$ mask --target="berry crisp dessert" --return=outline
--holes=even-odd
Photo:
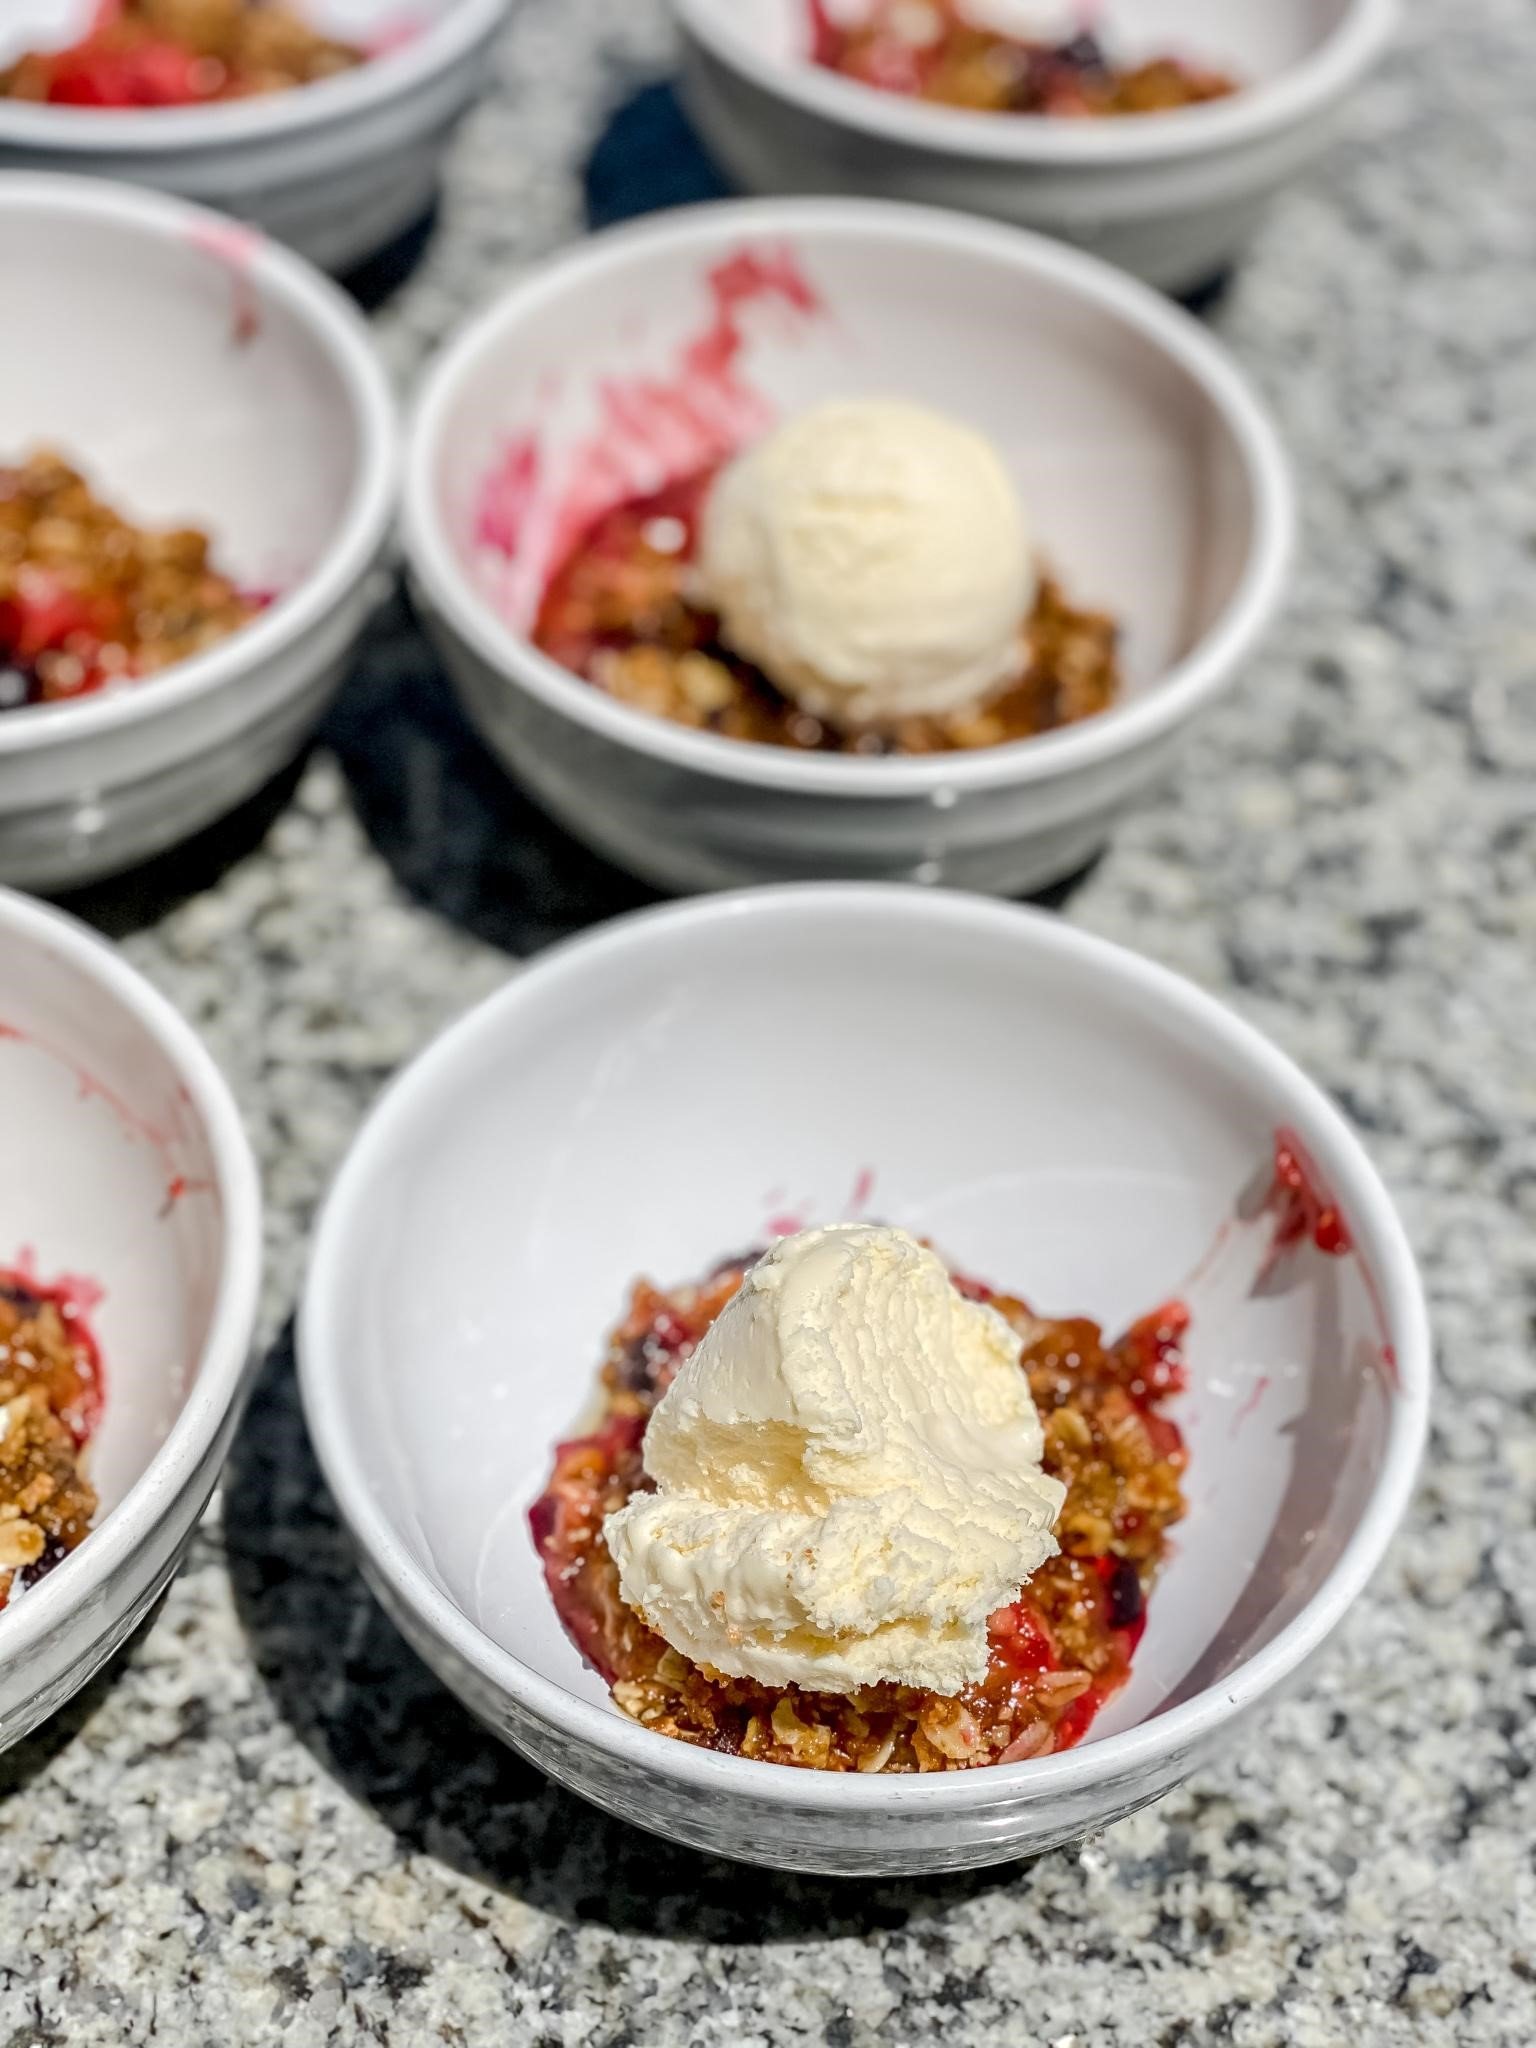
[[[648,1428],[665,1393],[757,1265],[758,1253],[729,1258],[700,1282],[664,1291],[642,1280],[612,1337],[601,1370],[602,1417],[589,1432],[558,1446],[548,1486],[531,1511],[531,1529],[552,1598],[572,1642],[609,1685],[617,1706],[644,1726],[690,1744],[761,1761],[832,1772],[926,1773],[1015,1762],[1072,1747],[1127,1680],[1172,1528],[1184,1513],[1185,1444],[1165,1408],[1186,1382],[1180,1346],[1188,1314],[1173,1303],[1144,1318],[1113,1342],[1087,1319],[1040,1320],[1022,1300],[961,1276],[949,1276],[964,1302],[987,1304],[1011,1330],[1043,1436],[1042,1471],[1060,1500],[1051,1555],[986,1621],[984,1676],[949,1694],[888,1682],[825,1691],[725,1674],[680,1654],[625,1601],[604,1524],[653,1487],[643,1462]]]
[[[69,701],[152,675],[213,645],[248,622],[262,607],[262,599],[244,594],[211,563],[209,537],[194,528],[155,532],[132,524],[95,496],[81,474],[51,450],[41,450],[15,466],[0,466],[0,713],[38,704]]]

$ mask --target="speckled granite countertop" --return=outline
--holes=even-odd
[[[1536,2036],[1536,1096],[1536,510],[1536,19],[1527,0],[1410,0],[1415,23],[1326,169],[1287,201],[1215,319],[1282,418],[1305,482],[1306,552],[1288,618],[1248,680],[1064,910],[1217,988],[1338,1092],[1399,1192],[1433,1292],[1444,1370],[1433,1448],[1410,1526],[1324,1667],[1224,1766],[1089,1845],[1014,1871],[855,1889],[711,1865],[605,1821],[491,1743],[416,1663],[362,1591],[302,1435],[286,1335],[313,1205],[378,1084],[439,1025],[548,940],[642,896],[538,820],[470,740],[405,620],[384,623],[301,778],[191,852],[81,905],[200,1025],[235,1083],[263,1159],[272,1214],[267,1364],[228,1482],[160,1616],[106,1677],[0,1766],[0,2044],[530,2044],[530,2048],[893,2042],[1052,2048],[1531,2042]],[[371,278],[382,335],[401,377],[460,316],[593,217],[709,190],[662,90],[669,45],[657,0],[528,0],[502,48],[493,95],[462,136],[437,230],[408,279]]]

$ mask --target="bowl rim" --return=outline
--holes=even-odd
[[[257,1165],[230,1086],[198,1035],[175,1007],[109,943],[75,917],[9,888],[0,887],[0,942],[21,938],[78,968],[158,1046],[181,1081],[206,1137],[224,1222],[219,1277],[205,1337],[177,1419],[141,1474],[75,1550],[0,1615],[0,1663],[17,1664],[75,1614],[99,1604],[105,1614],[114,1608],[112,1586],[134,1552],[175,1509],[243,1393],[250,1366],[263,1262],[262,1199]]]
[[[858,198],[718,201],[609,229],[575,246],[495,297],[433,361],[417,394],[406,429],[401,534],[411,572],[432,607],[487,666],[552,712],[623,748],[721,782],[813,795],[873,798],[1022,786],[1064,777],[1150,746],[1228,683],[1268,625],[1284,592],[1294,548],[1295,500],[1288,458],[1270,417],[1228,354],[1192,317],[1144,285],[1100,260],[1031,231],[930,207]],[[462,567],[439,510],[434,480],[444,421],[466,376],[502,349],[529,315],[662,247],[704,250],[728,241],[778,235],[814,241],[856,235],[924,250],[960,248],[1028,278],[1048,279],[1139,336],[1180,370],[1211,404],[1243,469],[1253,511],[1253,538],[1239,582],[1212,628],[1146,691],[1087,720],[1052,732],[970,752],[904,758],[809,754],[687,729],[613,699],[547,657],[502,620]]]
[[[129,235],[183,243],[203,235],[213,262],[220,243],[231,239],[262,297],[277,304],[313,337],[339,377],[352,412],[358,446],[353,479],[331,540],[302,579],[253,620],[210,648],[136,685],[67,702],[22,707],[0,716],[0,760],[112,734],[125,727],[168,718],[304,644],[358,585],[374,565],[394,521],[400,445],[400,421],[386,375],[365,320],[343,291],[306,261],[245,224],[186,200],[101,179],[59,173],[7,173],[0,180],[0,218],[43,215],[65,222],[105,223]]]
[[[492,33],[515,0],[452,0],[448,9],[406,42],[370,58],[360,67],[290,91],[197,107],[96,109],[0,100],[0,144],[97,156],[129,154],[174,157],[224,147],[280,142],[369,113],[414,90],[468,55],[479,41]]]
[[[299,1377],[307,1423],[325,1477],[370,1571],[394,1603],[463,1667],[544,1726],[613,1760],[697,1793],[730,1793],[762,1806],[836,1813],[967,1811],[1052,1796],[1158,1769],[1264,1698],[1320,1646],[1373,1574],[1407,1507],[1426,1435],[1432,1345],[1421,1282],[1403,1224],[1362,1143],[1324,1092],[1254,1026],[1197,985],[1154,961],[1041,910],[955,892],[884,883],[804,883],[739,891],[636,911],[556,945],[453,1023],[393,1079],[375,1103],[332,1184],[320,1213],[298,1316]],[[1303,1609],[1275,1638],[1216,1684],[1130,1729],[1057,1755],[975,1772],[888,1781],[800,1772],[697,1749],[639,1726],[539,1675],[474,1624],[412,1559],[376,1496],[349,1429],[345,1359],[327,1344],[347,1246],[367,1208],[377,1160],[387,1152],[395,1120],[469,1050],[498,1035],[506,1017],[560,986],[602,973],[608,962],[645,951],[657,936],[684,932],[703,946],[722,925],[756,919],[768,928],[785,918],[852,921],[866,937],[873,919],[894,927],[913,945],[932,927],[964,928],[1044,958],[1085,962],[1221,1046],[1289,1100],[1287,1114],[1330,1175],[1361,1252],[1371,1257],[1398,1372],[1379,1472],[1360,1520],[1328,1576]]]
[[[1007,117],[928,104],[870,88],[812,63],[807,56],[785,62],[765,55],[731,20],[723,0],[672,0],[682,31],[714,60],[764,91],[833,123],[899,146],[1007,164],[1100,169],[1184,160],[1265,141],[1325,108],[1348,91],[1378,57],[1396,26],[1399,0],[1348,0],[1337,24],[1311,52],[1272,79],[1222,100],[1127,121],[1066,121],[1038,116]]]

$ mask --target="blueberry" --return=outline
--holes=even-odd
[[[35,1561],[20,1568],[16,1576],[16,1589],[19,1593],[37,1582],[64,1559],[69,1553],[69,1547],[56,1536],[49,1536],[43,1551]]]
[[[1102,73],[1108,69],[1108,62],[1102,46],[1093,32],[1086,31],[1059,45],[1053,53],[1058,61],[1082,72]]]
[[[1136,1568],[1128,1559],[1117,1559],[1108,1581],[1108,1591],[1111,1625],[1118,1629],[1130,1628],[1142,1619],[1144,1611],[1144,1597],[1140,1578]]]

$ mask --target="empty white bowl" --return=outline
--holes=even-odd
[[[1211,280],[1242,251],[1274,193],[1320,151],[1336,107],[1383,49],[1395,19],[1395,0],[1108,0],[1093,9],[1093,25],[1112,52],[1132,60],[1170,51],[1233,73],[1245,84],[1232,98],[1166,114],[1101,120],[982,114],[924,104],[862,85],[812,63],[809,0],[674,0],[684,36],[685,99],[699,129],[725,169],[748,190],[770,193],[848,191],[946,204],[1020,223],[1063,237],[1168,290],[1189,290]],[[1082,11],[1024,0],[1009,12],[978,6],[1028,34],[1071,35],[1082,23]]]
[[[323,711],[378,592],[374,579],[392,519],[398,437],[392,398],[364,322],[340,291],[297,258],[251,231],[181,202],[97,181],[18,176],[0,179],[0,268],[8,282],[8,312],[0,328],[0,462],[14,461],[39,444],[55,445],[124,516],[151,525],[195,524],[211,533],[215,562],[244,587],[273,597],[249,626],[192,659],[142,681],[74,701],[0,712],[0,880],[51,890],[81,883],[164,849],[232,808],[290,761]]]
[[[113,110],[0,101],[0,167],[87,173],[155,186],[223,209],[252,222],[328,269],[345,270],[381,248],[425,213],[434,197],[442,155],[455,126],[485,83],[487,48],[509,9],[510,0],[308,0],[302,11],[321,29],[380,52],[359,68],[290,92],[193,108]],[[95,12],[95,0],[7,0],[0,23],[0,66],[31,48],[64,46],[86,32]]]
[[[1174,975],[1040,913],[922,889],[825,886],[742,893],[634,915],[548,953],[440,1038],[385,1094],[339,1174],[317,1234],[300,1327],[305,1408],[324,1469],[380,1597],[420,1653],[489,1725],[575,1791],[656,1832],[731,1857],[812,1871],[901,1873],[989,1863],[1050,1847],[1133,1810],[1192,1771],[1320,1646],[1373,1570],[1407,1501],[1425,1428],[1430,1358],[1421,1289],[1399,1221],[1365,1153],[1325,1096],[1247,1024]],[[1019,1290],[1045,1313],[1088,1313],[1115,1329],[1182,1290],[1193,1311],[1190,1388],[1174,1411],[1190,1445],[1189,1514],[1153,1596],[1132,1682],[1077,1750],[1030,1762],[918,1779],[827,1776],[700,1751],[627,1721],[561,1631],[525,1523],[559,1441],[581,1423],[604,1344],[638,1273],[675,1284],[799,1221],[839,1219],[857,1208],[929,1236],[968,1272]],[[1280,1128],[1296,1133],[1353,1234],[1353,1254],[1298,1253],[1255,1287],[1274,1217],[1231,1222],[1239,1199],[1268,1182]]]
[[[172,1575],[214,1483],[236,1421],[254,1323],[261,1259],[260,1199],[254,1162],[229,1090],[190,1027],[111,948],[62,914],[0,889],[0,1121],[6,1170],[0,1177],[0,1268],[28,1267],[43,1283],[70,1275],[100,1293],[89,1319],[103,1358],[106,1398],[87,1468],[101,1498],[97,1522],[78,1549],[0,1612],[0,1749],[15,1741],[80,1687],[128,1636]]]
[[[404,539],[424,613],[472,715],[487,738],[567,828],[651,882],[672,890],[821,877],[926,879],[1009,893],[1037,888],[1076,869],[1103,845],[1124,805],[1159,772],[1190,718],[1235,677],[1278,602],[1293,524],[1286,464],[1272,428],[1226,356],[1192,320],[1120,274],[1049,241],[945,213],[850,200],[706,206],[605,235],[512,288],[463,334],[430,371],[411,430],[405,491]],[[574,529],[606,504],[720,457],[781,417],[831,396],[899,393],[950,411],[991,436],[1018,482],[1042,551],[1076,599],[1122,620],[1125,701],[1105,714],[1037,738],[989,749],[905,759],[810,754],[688,730],[620,703],[546,658],[527,637],[547,573]]]

